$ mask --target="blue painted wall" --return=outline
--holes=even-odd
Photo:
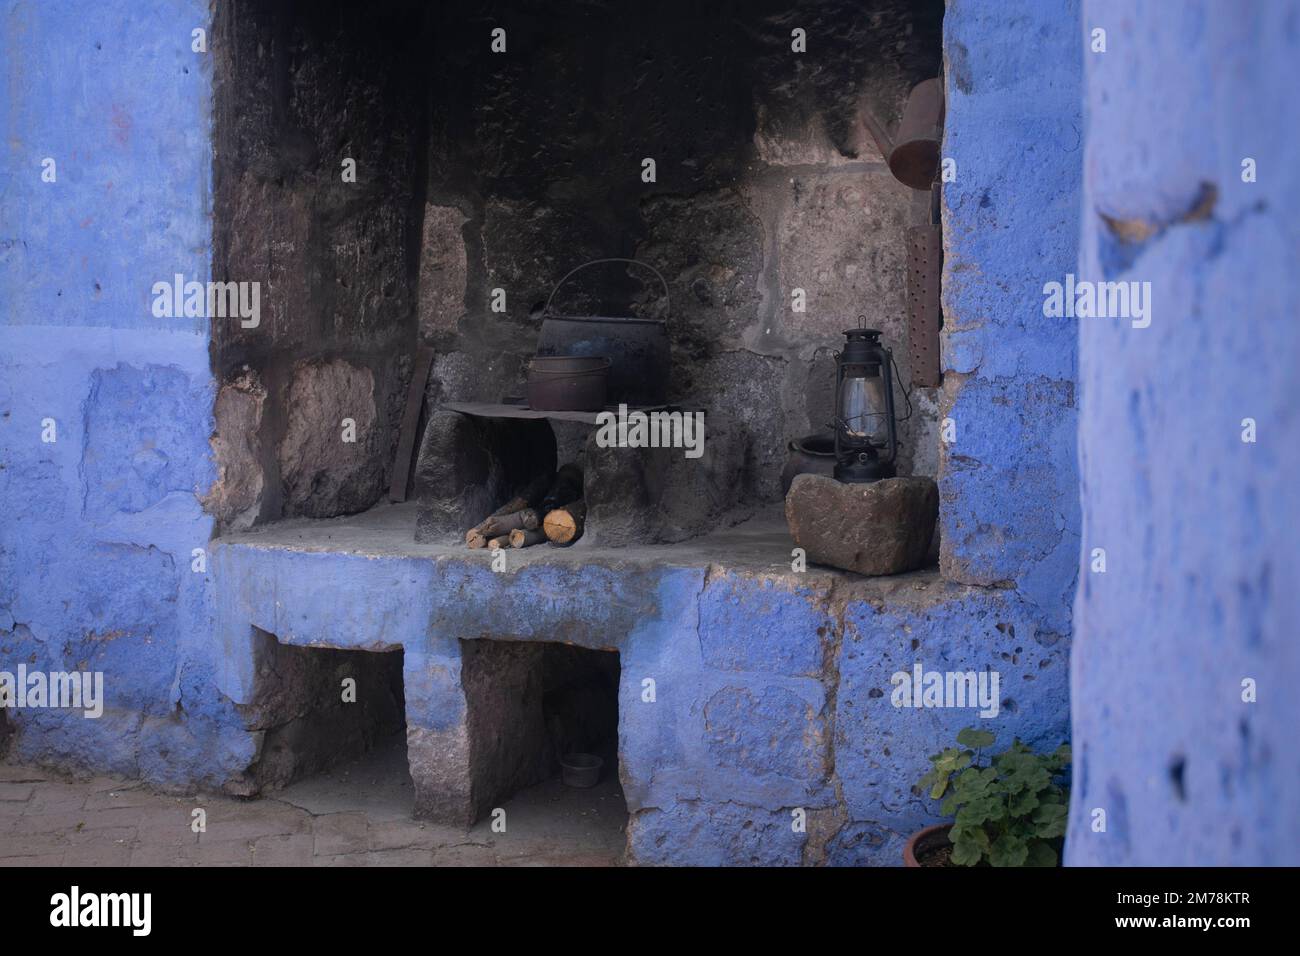
[[[213,397],[206,320],[153,316],[151,285],[182,272],[187,279],[208,280],[210,252],[210,54],[192,52],[192,30],[208,26],[208,4],[199,0],[118,0],[47,3],[0,2],[0,59],[5,91],[0,103],[0,512],[0,668],[104,671],[107,712],[97,720],[60,710],[8,711],[17,728],[16,757],[136,774],[163,785],[222,781],[252,753],[231,706],[216,693],[208,658],[212,621],[208,574],[191,571],[192,549],[206,546],[211,527],[196,498],[214,478],[208,445]],[[41,441],[44,419],[55,420],[56,442]],[[45,158],[55,160],[55,182],[41,181]]]
[[[1295,408],[1300,351],[1298,253],[1300,249],[1300,116],[1293,73],[1300,56],[1300,4],[1292,2],[1090,2],[1085,7],[1084,28],[1107,30],[1107,51],[1087,56],[1087,170],[1082,271],[1090,279],[1152,283],[1151,326],[1107,319],[1080,320],[1083,565],[1076,611],[1073,705],[1076,766],[1068,857],[1073,864],[1300,864],[1300,641],[1300,568],[1294,536],[1299,523],[1300,421]],[[1091,572],[1093,548],[1106,551],[1106,572]],[[1242,182],[1242,160],[1257,162],[1257,182]],[[1256,420],[1257,442],[1242,442],[1245,418]],[[1243,701],[1243,680],[1257,681],[1257,701]],[[1093,826],[1105,812],[1104,833]]]
[[[1062,280],[1077,264],[1081,167],[1081,55],[1077,2],[950,0],[944,22],[947,111],[943,156],[956,161],[955,180],[944,184],[943,366],[945,379],[942,415],[952,420],[956,440],[943,444],[940,465],[941,566],[946,577],[969,584],[1012,587],[1042,611],[1041,628],[1068,635],[1076,570],[1079,518],[1076,454],[1076,327],[1072,319],[1046,319],[1041,312],[1043,283]]]
[[[0,547],[0,656],[49,669],[104,669],[110,709],[99,722],[50,710],[19,713],[18,758],[115,770],[165,784],[230,783],[257,755],[237,708],[253,699],[257,625],[287,643],[403,648],[412,760],[459,733],[465,719],[457,639],[500,631],[485,609],[506,600],[528,607],[519,640],[564,638],[622,650],[621,749],[633,854],[643,862],[897,864],[906,835],[934,819],[935,805],[910,793],[926,759],[974,719],[969,711],[894,708],[889,676],[919,661],[934,670],[1000,670],[1005,683],[994,731],[1052,748],[1067,734],[1065,668],[1077,544],[1072,328],[1035,319],[1041,282],[1072,269],[1076,252],[1079,103],[1075,6],[951,4],[947,26],[950,110],[947,149],[960,168],[945,197],[948,411],[959,431],[943,462],[944,582],[847,584],[681,567],[638,573],[542,567],[496,576],[481,562],[295,553],[217,545],[204,574],[190,571],[191,549],[205,546],[211,528],[195,497],[209,485],[212,390],[206,321],[152,317],[150,286],[177,273],[206,280],[210,250],[210,55],[190,52],[191,29],[206,25],[206,4],[176,2],[1,6],[6,83],[1,285],[6,313],[0,332],[4,526]],[[40,159],[57,159],[58,183],[40,182]],[[40,421],[57,419],[58,442],[40,442]],[[653,708],[640,697],[644,677],[659,685]],[[792,827],[794,810],[807,812],[806,830]]]

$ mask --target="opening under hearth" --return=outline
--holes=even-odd
[[[557,817],[595,813],[603,829],[613,824],[625,825],[627,812],[619,780],[618,709],[620,658],[618,651],[589,649],[563,643],[477,640],[462,640],[462,681],[466,699],[473,801],[482,820],[518,793],[549,804]],[[594,756],[600,768],[575,775],[574,768],[591,765]]]

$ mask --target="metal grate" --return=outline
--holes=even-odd
[[[943,252],[940,225],[911,227],[908,231],[908,340],[910,359],[911,386],[935,387],[941,384],[939,333],[941,322],[940,296]]]

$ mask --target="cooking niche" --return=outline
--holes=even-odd
[[[598,548],[680,543],[746,524],[746,535],[788,555],[784,524],[811,561],[872,575],[909,569],[931,556],[939,446],[938,282],[942,257],[936,188],[943,117],[942,0],[835,0],[763,5],[494,3],[435,5],[409,0],[218,5],[217,25],[223,39],[214,180],[214,280],[261,282],[261,325],[212,324],[220,478],[207,502],[222,534],[286,518],[333,518],[410,500],[416,541],[469,549]]]
[[[519,549],[545,543],[569,547],[589,533],[603,544],[651,543],[708,531],[728,510],[723,459],[708,454],[704,411],[666,403],[671,366],[669,285],[653,265],[611,256],[581,264],[562,277],[544,303],[535,353],[526,360],[523,395],[504,395],[499,402],[443,401],[426,426],[416,474],[423,490],[416,538],[432,541],[473,521],[463,535],[468,549]],[[660,300],[651,304],[647,314],[577,315],[556,308],[556,300],[567,282],[589,267],[619,267],[612,283],[624,289],[636,269],[652,275]],[[554,425],[588,426],[583,444],[566,443],[574,459],[560,463]]]

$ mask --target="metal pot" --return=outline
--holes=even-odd
[[[929,190],[939,170],[945,111],[944,89],[941,78],[931,78],[918,83],[909,94],[896,135],[891,137],[869,109],[864,108],[861,114],[864,122],[893,174],[899,181],[916,190]]]
[[[590,261],[572,270],[557,283],[546,303],[537,348],[537,356],[604,356],[610,361],[606,399],[609,404],[625,403],[631,406],[657,405],[665,403],[670,369],[670,348],[666,320],[623,317],[557,315],[551,313],[551,304],[562,285],[577,272],[592,265],[619,262],[640,266],[653,272],[663,286],[665,302],[668,302],[668,286],[662,275],[649,264],[628,259],[613,258]]]
[[[823,432],[805,436],[789,443],[786,463],[781,476],[783,494],[788,493],[794,478],[801,474],[808,473],[831,477],[836,463],[835,450],[835,439],[833,433]]]
[[[527,373],[527,396],[529,408],[536,410],[561,411],[600,411],[606,405],[607,379],[610,363],[606,357],[550,356],[536,356],[530,361]]]

